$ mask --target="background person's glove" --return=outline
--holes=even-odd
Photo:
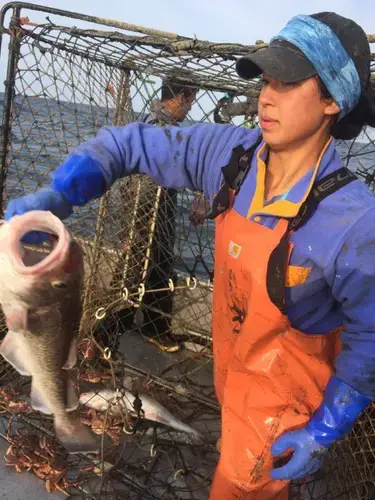
[[[71,204],[68,203],[63,196],[51,187],[42,188],[35,192],[10,201],[7,206],[4,218],[7,221],[15,215],[21,215],[27,212],[35,210],[40,210],[49,211],[62,220],[70,216],[73,212]],[[38,244],[47,240],[47,233],[32,231],[25,235],[23,239],[23,242],[31,244]]]
[[[355,421],[371,400],[335,376],[332,376],[325,391],[323,402],[306,426],[301,429],[285,433],[278,438],[271,448],[271,453],[275,456],[279,456],[289,449],[294,450],[294,454],[284,466],[272,469],[270,475],[273,479],[294,480],[315,472],[320,468],[329,446],[349,433]]]

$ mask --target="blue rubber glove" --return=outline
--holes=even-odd
[[[301,429],[282,434],[275,442],[271,448],[271,453],[275,456],[279,456],[290,448],[295,452],[286,465],[272,469],[270,476],[274,479],[298,479],[306,475],[312,474],[320,468],[329,446],[349,433],[355,421],[371,400],[335,376],[332,376],[326,388],[323,402],[307,425]]]
[[[74,155],[70,157],[52,173],[51,177],[52,181],[51,184],[54,189],[63,195],[66,200],[73,206],[81,206],[98,197],[102,196],[106,190],[106,184],[105,179],[101,170],[93,159],[88,156],[82,156]]]
[[[19,198],[11,200],[7,206],[4,219],[8,220],[15,215],[21,215],[29,211],[38,210],[43,210],[51,212],[62,220],[68,217],[72,214],[72,206],[65,200],[63,196],[51,187],[47,187]],[[37,244],[41,243],[47,239],[47,233],[32,231],[23,237],[23,242],[31,244]]]

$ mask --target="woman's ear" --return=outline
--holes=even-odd
[[[324,109],[325,114],[330,116],[341,113],[340,112],[340,109],[336,102],[333,98],[325,98],[326,103],[325,110]]]

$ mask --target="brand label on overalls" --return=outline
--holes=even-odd
[[[237,259],[239,257],[242,247],[234,242],[232,241],[230,241],[229,248],[229,254],[233,257]]]

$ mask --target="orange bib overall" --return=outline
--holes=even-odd
[[[268,474],[274,466],[270,447],[281,434],[302,426],[308,422],[322,401],[324,390],[333,371],[333,361],[341,347],[337,329],[325,335],[306,334],[292,327],[285,313],[270,299],[282,278],[292,250],[288,235],[288,220],[280,219],[273,230],[246,219],[232,208],[234,193],[230,189],[228,210],[216,217],[215,272],[215,282],[213,304],[213,337],[215,390],[221,407],[222,419],[221,454],[211,489],[210,500],[252,499],[257,500],[288,499],[289,481],[272,480]],[[284,245],[285,262],[279,267],[270,268],[269,264],[274,258],[282,240]]]

